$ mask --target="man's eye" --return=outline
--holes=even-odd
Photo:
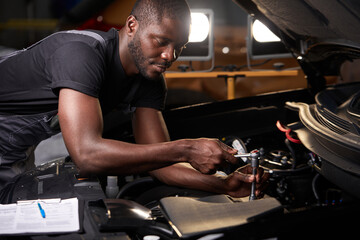
[[[166,44],[166,42],[162,40],[158,39],[156,39],[157,44],[160,46],[165,46]]]

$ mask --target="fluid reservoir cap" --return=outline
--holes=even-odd
[[[160,240],[160,237],[156,235],[146,235],[148,236],[144,236],[143,239],[144,240]]]

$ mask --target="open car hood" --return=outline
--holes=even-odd
[[[298,59],[306,75],[337,75],[341,63],[345,61],[360,58],[360,1],[356,0],[329,0],[325,1],[311,0],[298,0],[294,1],[282,0],[233,0],[239,5],[248,13],[258,19],[270,28],[276,35],[280,37],[286,46]]]

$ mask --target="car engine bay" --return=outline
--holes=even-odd
[[[272,237],[280,239],[309,237],[330,237],[341,227],[349,233],[356,231],[350,217],[359,212],[357,190],[353,182],[347,182],[346,177],[339,186],[336,176],[343,179],[343,175],[331,175],[322,173],[323,164],[328,162],[322,152],[318,154],[300,139],[297,133],[304,129],[304,125],[292,103],[299,102],[310,105],[314,104],[310,91],[302,89],[214,103],[169,110],[164,115],[171,136],[175,139],[182,138],[211,137],[219,139],[242,154],[257,150],[259,163],[270,175],[268,186],[264,192],[264,198],[249,201],[249,197],[238,199],[215,194],[165,185],[147,175],[125,176],[116,176],[116,185],[119,189],[116,195],[108,196],[107,186],[108,176],[96,176],[80,177],[70,157],[54,160],[20,176],[0,193],[1,203],[13,203],[23,199],[34,199],[59,197],[63,198],[76,197],[80,200],[80,215],[83,222],[81,231],[63,235],[64,239],[70,237],[92,239],[112,236],[116,239],[141,239],[149,235],[165,239],[198,239],[205,236],[210,236],[214,239],[233,239],[240,235],[245,239],[262,239]],[[250,158],[241,157],[238,164],[219,169],[224,174],[230,174],[238,168],[250,163]],[[125,122],[110,132],[115,135],[130,126]],[[131,129],[128,135],[118,135],[123,140],[132,141]],[[41,239],[45,236],[32,236],[28,239]],[[354,85],[345,85],[345,89],[354,88]],[[313,231],[327,227],[326,231]],[[341,187],[345,182],[350,188]]]

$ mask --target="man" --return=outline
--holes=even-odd
[[[186,139],[170,141],[161,112],[163,108],[166,89],[162,73],[177,59],[188,39],[190,24],[190,10],[185,0],[138,0],[135,5],[123,28],[119,32],[113,29],[108,32],[80,31],[72,31],[56,33],[30,48],[4,60],[0,65],[1,86],[6,86],[0,89],[0,142],[0,152],[1,156],[0,177],[2,186],[14,176],[25,169],[29,161],[20,161],[28,158],[29,148],[55,133],[50,123],[57,113],[65,143],[71,157],[79,169],[80,174],[100,174],[115,175],[148,172],[153,176],[168,184],[227,194],[237,197],[249,195],[249,183],[255,180],[253,176],[248,174],[249,168],[245,168],[227,177],[212,175],[220,165],[238,162],[234,155],[237,151],[214,139]],[[120,105],[126,110],[133,111],[133,128],[136,144],[102,138],[103,121],[102,116]],[[260,187],[265,178],[261,178],[263,171],[259,171],[256,180]]]

